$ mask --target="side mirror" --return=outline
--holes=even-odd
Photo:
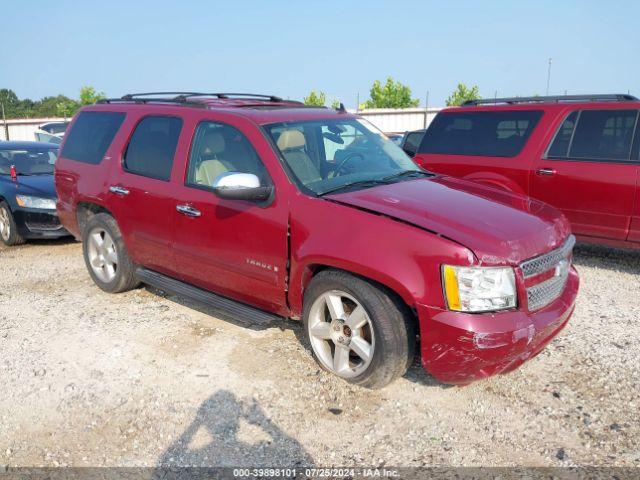
[[[410,157],[413,158],[415,156],[415,152],[409,149],[403,148],[404,152]]]
[[[234,172],[227,172],[217,176],[212,185],[214,193],[221,198],[233,200],[264,201],[268,199],[273,191],[273,187],[269,186],[261,186],[259,178],[255,174]]]

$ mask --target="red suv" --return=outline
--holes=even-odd
[[[405,372],[411,363],[418,335],[423,366],[440,381],[461,384],[513,369],[539,352],[565,325],[573,311],[579,281],[571,263],[574,240],[565,217],[545,204],[487,186],[424,172],[372,125],[342,109],[311,108],[272,96],[228,94],[167,93],[130,95],[84,108],[74,119],[64,141],[55,174],[60,220],[82,242],[86,266],[95,283],[106,292],[124,292],[143,282],[206,303],[248,322],[263,323],[282,317],[303,320],[306,342],[322,367],[354,384],[380,388]]]
[[[431,124],[420,144],[414,158],[417,164],[429,170],[481,182],[533,197],[556,207],[568,217],[573,231],[581,240],[623,247],[640,248],[640,126],[639,122],[640,100],[629,95],[593,95],[587,96],[538,97],[478,100],[466,102],[462,108],[453,108],[442,111]]]

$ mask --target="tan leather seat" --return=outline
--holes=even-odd
[[[214,181],[220,174],[228,172],[229,170],[221,158],[216,158],[225,150],[226,144],[224,137],[218,132],[210,131],[205,134],[199,154],[199,158],[209,158],[200,162],[196,172],[196,183],[200,185],[212,186]]]
[[[303,133],[298,130],[292,129],[282,132],[277,141],[277,145],[292,170],[302,183],[306,184],[321,180],[322,178],[319,171],[305,151],[306,141]]]

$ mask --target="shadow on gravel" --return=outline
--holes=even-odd
[[[10,247],[6,247],[4,244],[0,243],[0,250],[7,252],[15,251],[32,247],[45,246],[49,246],[66,245],[76,243],[76,240],[70,236],[54,239],[31,239],[27,240],[25,244]]]
[[[285,433],[267,417],[259,405],[253,400],[249,402],[238,399],[231,391],[219,390],[201,405],[194,420],[179,438],[163,453],[158,462],[159,468],[186,467],[290,467],[313,466],[313,459],[296,440]]]
[[[574,249],[574,263],[578,266],[593,267],[636,274],[640,274],[640,250],[620,249],[597,245],[578,243]]]

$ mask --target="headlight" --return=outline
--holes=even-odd
[[[448,308],[452,310],[467,312],[481,312],[501,310],[516,307],[517,299],[514,270],[510,267],[465,267],[444,265],[442,269],[443,282]]]
[[[19,206],[26,208],[41,209],[56,210],[56,203],[53,199],[37,197],[20,195],[16,195],[16,200]]]

